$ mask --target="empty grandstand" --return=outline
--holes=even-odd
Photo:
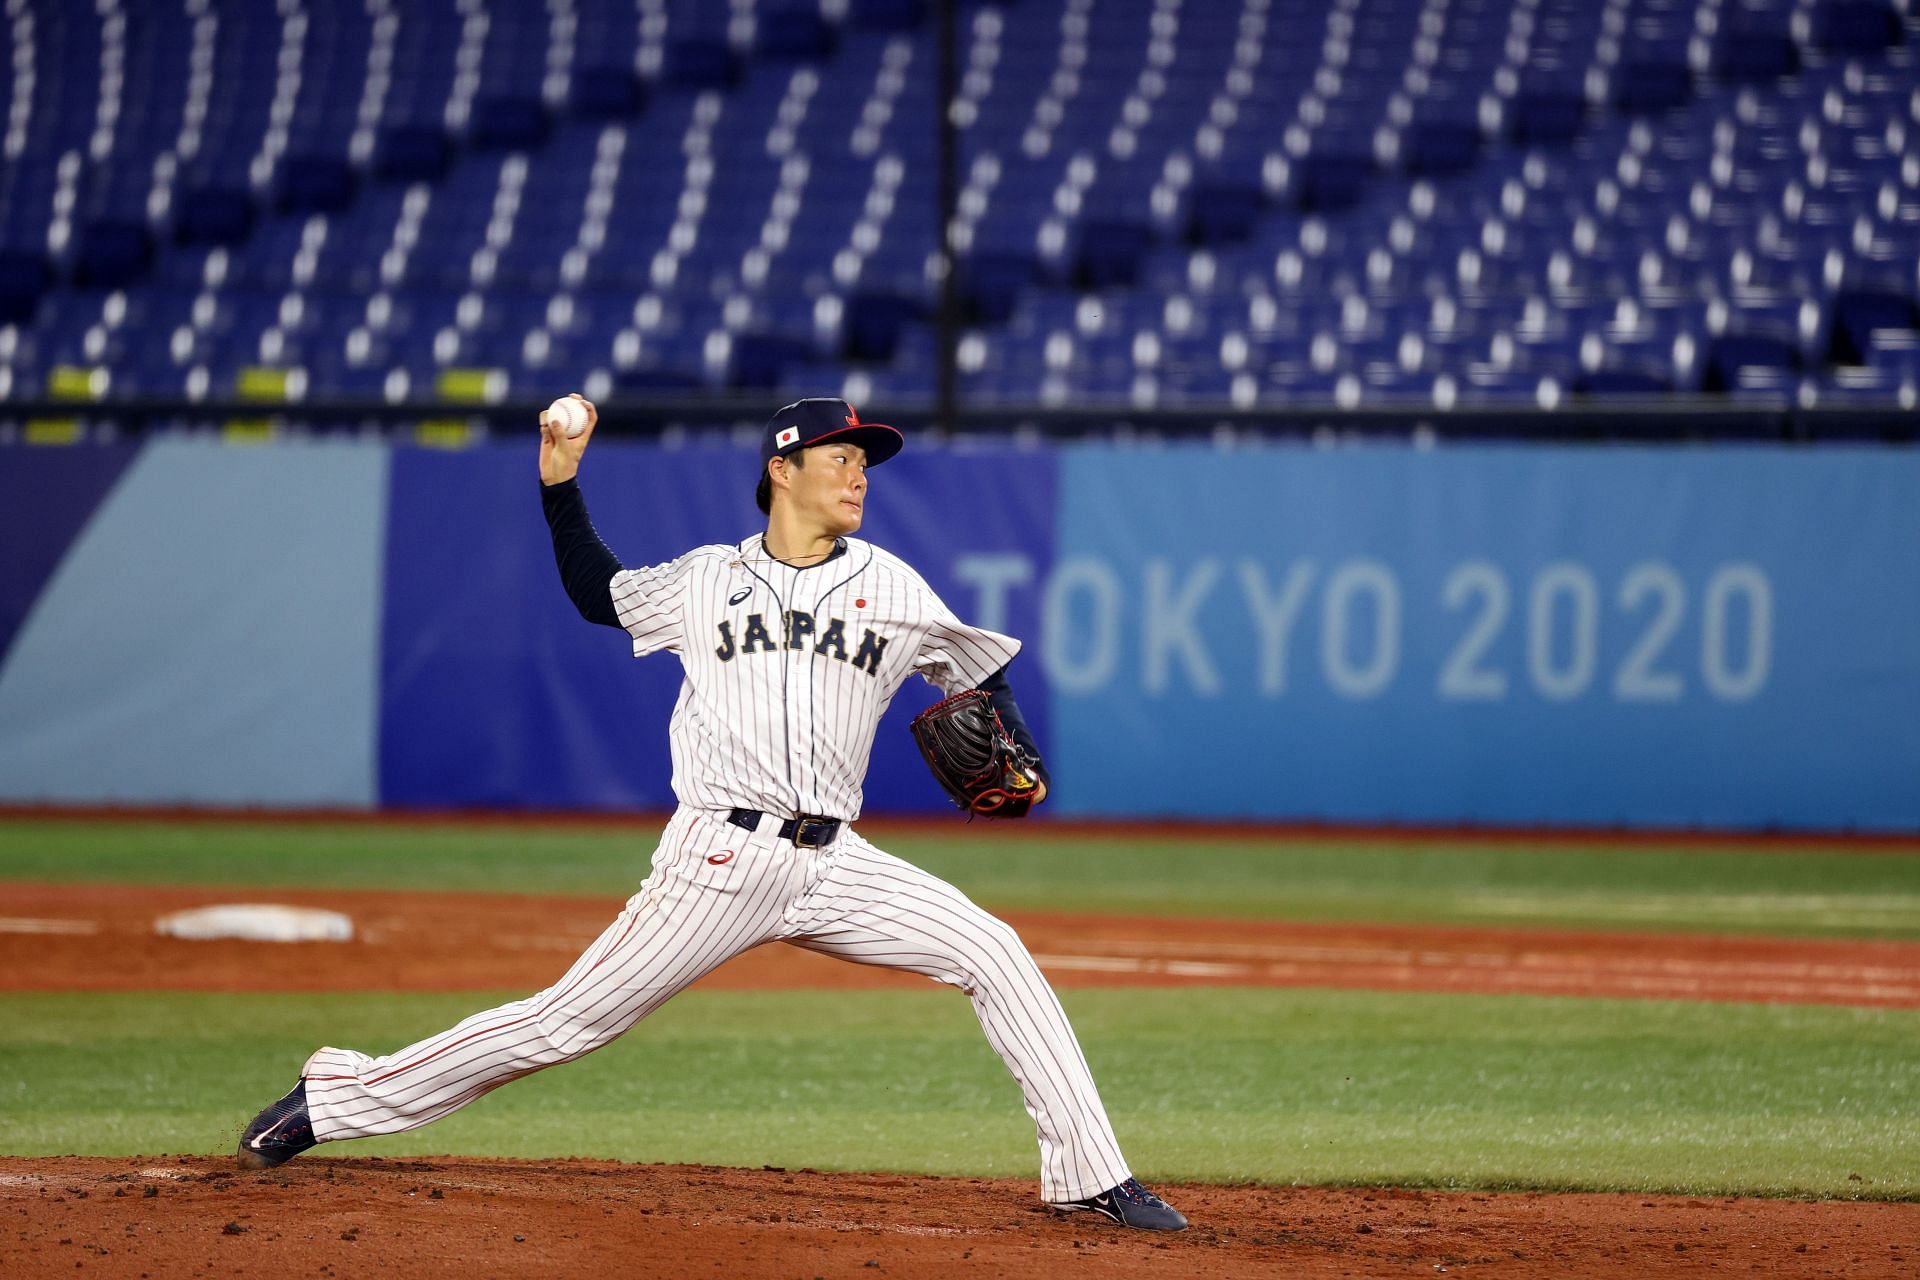
[[[9,106],[0,189],[0,401],[15,406],[9,431],[64,405],[82,423],[149,413],[379,409],[386,419],[530,404],[572,387],[615,404],[755,404],[820,393],[931,413],[947,364],[965,416],[1109,412],[1282,421],[1301,412],[1422,416],[1440,426],[1564,436],[1592,410],[1664,405],[1666,412],[1607,417],[1606,433],[1908,436],[1920,386],[1920,25],[1903,0],[834,0],[8,0],[0,96]],[[951,279],[942,242],[942,40],[950,58]]]

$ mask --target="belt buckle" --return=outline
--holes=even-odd
[[[797,820],[792,841],[796,846],[814,848],[821,847],[830,842],[836,826],[835,820],[823,818],[802,818]]]

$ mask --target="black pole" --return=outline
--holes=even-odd
[[[958,92],[956,3],[952,0],[936,0],[938,58],[936,91],[938,237],[942,266],[936,323],[938,371],[936,417],[942,431],[950,435],[959,430],[960,412],[956,359],[960,328],[957,263],[952,237],[957,211],[958,140],[952,110]]]

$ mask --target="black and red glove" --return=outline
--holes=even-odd
[[[972,814],[995,818],[1025,817],[1039,792],[1040,779],[1036,762],[1010,737],[986,693],[977,689],[957,694],[924,710],[912,720],[910,728],[936,780],[960,808]]]

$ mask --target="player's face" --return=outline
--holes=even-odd
[[[830,536],[849,534],[860,528],[866,492],[866,456],[863,448],[855,444],[831,442],[807,449],[804,465],[787,469],[792,482],[787,494],[797,512]]]

